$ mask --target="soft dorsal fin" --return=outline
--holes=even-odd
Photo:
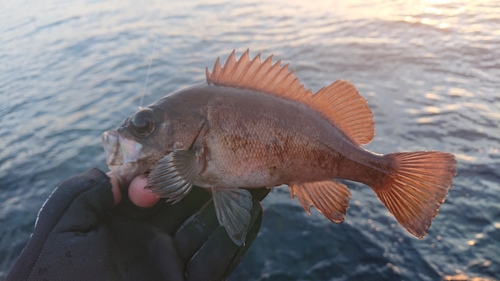
[[[250,61],[248,48],[237,61],[233,51],[222,67],[218,58],[211,73],[206,69],[207,84],[213,83],[214,85],[241,88],[264,92],[276,96],[305,104],[312,109],[316,111],[340,129],[353,142],[359,145],[369,143],[374,135],[374,125],[371,112],[364,98],[360,96],[355,87],[347,81],[339,80],[323,88],[313,95],[311,90],[306,90],[304,86],[300,84],[293,71],[288,71],[288,63],[281,68],[281,59],[272,65],[272,55],[262,62],[259,54]]]

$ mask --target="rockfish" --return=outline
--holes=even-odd
[[[211,73],[206,69],[206,81],[171,93],[126,119],[118,129],[105,132],[102,136],[107,165],[116,175],[122,185],[127,185],[136,176],[142,173],[149,173],[147,188],[170,201],[177,202],[190,192],[193,185],[209,189],[212,194],[218,221],[224,227],[234,243],[240,245],[245,241],[252,205],[251,194],[245,189],[265,187],[271,188],[285,184],[289,186],[291,198],[296,196],[307,213],[312,205],[332,222],[339,223],[345,219],[350,193],[347,187],[335,179],[344,179],[363,183],[369,186],[401,225],[414,236],[422,239],[451,187],[457,161],[453,155],[436,151],[400,152],[383,155],[374,153],[360,147],[374,138],[374,125],[371,112],[365,100],[350,82],[339,80],[313,94],[304,88],[287,65],[281,67],[281,60],[272,65],[272,56],[262,62],[259,55],[250,61],[247,50],[238,60],[231,54],[223,66],[217,60]]]

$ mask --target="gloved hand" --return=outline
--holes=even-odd
[[[120,203],[115,207],[109,177],[100,170],[94,169],[84,174],[70,178],[62,183],[53,193],[41,209],[32,236],[7,277],[7,280],[198,280],[225,280],[241,260],[258,233],[262,220],[262,208],[259,201],[265,197],[269,191],[265,188],[251,191],[254,198],[251,223],[245,244],[239,247],[231,241],[224,228],[218,224],[210,194],[204,190],[196,187],[181,201],[173,205],[161,199],[153,208],[140,208],[133,204],[125,192]]]

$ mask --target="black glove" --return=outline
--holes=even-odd
[[[114,208],[113,196],[108,176],[99,170],[93,169],[84,174],[70,178],[61,184],[49,198],[40,211],[33,234],[7,277],[7,280],[198,280],[225,280],[241,260],[258,233],[262,220],[262,208],[259,201],[269,192],[265,189],[251,191],[254,197],[251,222],[245,245],[237,246],[231,241],[224,228],[218,224],[210,194],[196,186],[183,200],[173,205],[162,200],[152,208],[142,209],[132,204],[125,191],[122,202]]]

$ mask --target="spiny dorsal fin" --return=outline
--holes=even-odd
[[[206,68],[207,83],[212,83],[218,86],[226,86],[256,90],[282,97],[287,97],[293,100],[299,101],[304,96],[312,96],[311,90],[305,90],[304,86],[300,84],[297,78],[296,79],[293,72],[288,72],[288,64],[281,68],[281,60],[272,65],[272,55],[262,62],[260,58],[260,53],[252,60],[249,59],[249,51],[248,48],[238,61],[236,61],[234,49],[224,65],[222,67],[218,58],[211,73]]]
[[[323,88],[313,95],[311,90],[306,90],[304,86],[300,84],[293,71],[288,71],[288,63],[281,68],[281,59],[272,65],[272,55],[262,62],[259,54],[250,61],[248,48],[237,61],[233,51],[222,67],[218,58],[211,73],[206,69],[207,83],[222,86],[241,88],[264,92],[273,95],[305,104],[315,110],[345,133],[350,140],[358,145],[370,142],[374,135],[374,124],[372,120],[372,114],[364,98],[360,96],[355,87],[347,81],[339,80]]]

